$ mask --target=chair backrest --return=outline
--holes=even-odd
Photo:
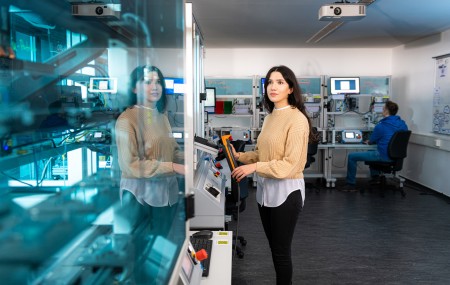
[[[388,153],[389,157],[393,160],[392,171],[401,171],[403,164],[403,159],[407,157],[407,148],[411,132],[411,131],[396,131],[390,141],[388,147]]]
[[[243,152],[245,149],[246,142],[242,140],[235,140],[237,141],[232,141],[230,142],[233,146],[237,152]]]
[[[317,154],[318,148],[318,143],[314,143],[316,142],[312,143],[308,143],[307,160],[305,166],[305,168],[308,168],[311,164],[311,163],[315,162],[315,158],[313,157]]]
[[[318,148],[318,143],[316,142],[314,143],[308,143],[308,148],[307,155],[309,156],[313,156],[317,154]]]
[[[388,147],[388,153],[389,157],[393,160],[406,158],[407,154],[407,148],[409,140],[411,133],[411,131],[407,130],[409,131],[399,131],[395,132],[390,141]]]
[[[307,160],[305,166],[305,168],[308,168],[311,164],[311,163],[315,162],[315,158],[313,157],[317,154],[318,148],[318,140],[317,142],[315,141],[313,142],[309,141],[308,144],[307,156]],[[312,129],[313,132],[317,133],[317,129],[318,128],[314,127]]]

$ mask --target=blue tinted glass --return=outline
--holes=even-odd
[[[65,280],[69,284],[87,284],[102,279],[101,284],[167,284],[172,275],[178,256],[186,238],[185,189],[184,164],[184,91],[184,0],[150,1],[107,1],[106,5],[94,2],[42,0],[38,3],[4,0],[0,6],[0,195],[1,226],[0,278],[4,284],[52,284]]]

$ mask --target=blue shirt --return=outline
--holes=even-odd
[[[369,142],[371,144],[377,144],[377,149],[381,157],[385,160],[390,160],[387,150],[389,142],[391,138],[396,131],[405,130],[409,130],[406,124],[399,116],[395,115],[391,115],[382,119],[375,127],[370,137]]]

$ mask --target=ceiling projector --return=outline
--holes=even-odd
[[[319,10],[319,14],[318,19],[322,21],[335,21],[333,20],[348,21],[363,19],[366,15],[366,5],[362,4],[348,4],[342,3],[344,4],[335,4],[323,5]]]
[[[91,3],[80,3],[78,4],[72,4],[72,15],[75,16],[86,17],[109,18],[119,19],[121,10],[121,4],[113,4]]]

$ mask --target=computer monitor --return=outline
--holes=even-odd
[[[330,90],[331,95],[346,94],[359,94],[360,92],[360,78],[358,77],[331,77],[330,80]]]
[[[94,93],[113,93],[113,94],[117,93],[117,78],[103,77],[91,77],[90,79],[89,88],[89,92]]]
[[[261,77],[260,88],[262,97],[263,95],[264,97],[265,91],[264,86],[265,80],[264,76],[262,79]]]
[[[206,95],[206,99],[204,103],[204,107],[215,107],[216,103],[216,88],[214,87],[206,87],[205,89]]]
[[[177,94],[181,95],[184,94],[185,90],[184,89],[184,82],[183,78],[172,78],[166,77],[165,80],[166,91],[166,95],[172,95]]]

